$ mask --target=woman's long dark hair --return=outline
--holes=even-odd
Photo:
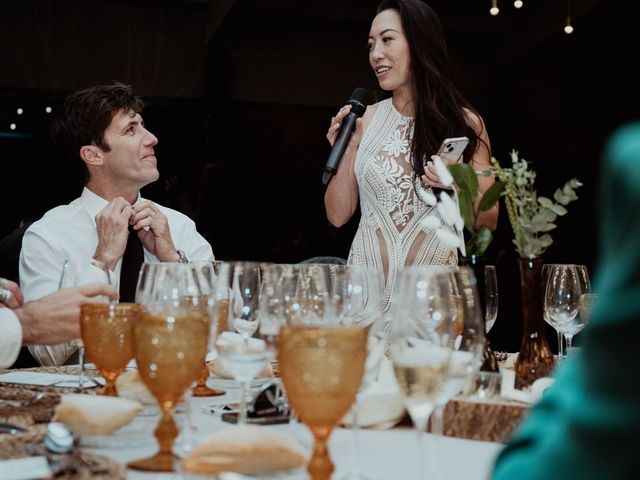
[[[436,153],[442,141],[449,137],[467,136],[470,141],[463,155],[463,160],[466,164],[471,160],[479,142],[485,143],[473,127],[468,124],[469,120],[464,108],[478,115],[460,93],[453,81],[449,58],[442,25],[439,18],[433,9],[420,0],[384,0],[378,5],[376,14],[388,9],[396,10],[399,14],[410,52],[410,68],[414,101],[414,129],[411,147],[413,169],[416,176],[424,175],[424,162]]]

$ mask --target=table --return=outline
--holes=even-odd
[[[410,480],[417,476],[419,456],[427,453],[420,450],[416,431],[404,426],[388,430],[362,430],[360,436],[362,457],[361,468],[364,473],[375,475],[379,480],[394,479]],[[441,437],[439,450],[440,465],[448,480],[483,480],[488,478],[495,457],[503,445],[499,443],[479,441],[450,437]],[[349,429],[337,428],[330,439],[330,453],[336,468],[334,479],[348,471],[351,465],[352,433]],[[217,430],[229,426],[217,417],[200,411],[205,404],[212,403],[212,399],[202,398],[193,398],[194,409],[193,422],[197,427],[195,434],[196,442]],[[129,448],[89,449],[93,452],[108,456],[122,463],[152,454],[156,449],[155,442],[147,445]],[[311,437],[304,425],[288,425],[268,426],[263,428],[278,429],[295,434],[305,445],[310,445]],[[177,475],[140,472],[128,470],[127,478],[132,480],[157,479],[175,479]],[[434,448],[434,437],[427,433],[427,448]],[[308,479],[306,473],[286,478],[293,480]]]
[[[364,430],[360,431],[361,470],[380,479],[411,479],[417,477],[420,458],[427,454],[419,443],[417,433],[409,426],[403,425],[390,430]],[[437,447],[439,462],[442,471],[448,480],[479,480],[488,478],[494,460],[503,445],[494,441],[479,441],[448,436],[440,438],[437,443],[434,436],[426,433],[428,453],[433,453]],[[193,434],[194,443],[198,443],[211,433],[229,426],[217,416],[203,411],[207,405],[231,403],[237,400],[238,388],[228,388],[225,397],[192,398],[192,423],[195,427]],[[464,406],[467,402],[457,398],[445,410],[445,431],[449,434],[466,434],[457,426],[456,416],[470,422],[470,415],[486,415],[509,406],[483,403]],[[86,448],[91,452],[106,456],[124,464],[132,460],[148,456],[157,449],[153,433],[158,416],[149,418],[148,425],[149,430],[148,441],[142,444],[118,448]],[[352,464],[353,431],[337,427],[330,440],[330,453],[336,468],[335,479],[349,470]],[[283,430],[293,434],[305,445],[310,447],[312,440],[308,430],[301,423],[263,427]],[[169,479],[182,478],[178,475],[141,472],[130,470],[126,473],[129,479]],[[74,367],[42,367],[40,371],[72,373]],[[287,476],[289,480],[307,479],[307,474],[301,473],[296,476]],[[178,439],[178,445],[184,438],[182,434]],[[183,421],[178,417],[179,428]],[[470,430],[466,429],[467,434],[471,435]]]

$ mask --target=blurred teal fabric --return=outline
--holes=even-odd
[[[595,272],[594,291],[600,295],[590,322],[582,334],[582,351],[568,359],[558,370],[555,384],[547,390],[518,431],[515,437],[498,456],[492,478],[499,480],[560,479],[640,479],[640,122],[620,127],[609,140],[605,148],[600,171],[599,212],[600,238],[598,264]],[[572,241],[580,242],[577,235]]]

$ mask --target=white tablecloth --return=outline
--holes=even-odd
[[[361,467],[363,473],[373,475],[380,480],[411,480],[417,478],[420,459],[428,453],[419,445],[416,431],[406,427],[401,427],[390,430],[379,431],[373,430],[362,430],[360,435]],[[495,457],[502,445],[497,443],[473,441],[449,437],[440,438],[439,456],[440,470],[444,473],[447,480],[484,480],[488,478]],[[352,460],[353,431],[339,428],[334,431],[330,440],[330,453],[336,469],[333,478],[337,479],[350,469]],[[208,404],[224,402],[226,398],[220,397],[211,398],[193,398],[193,423],[195,427],[194,439],[196,443],[214,431],[230,426],[214,415],[202,413],[203,407]],[[97,448],[90,451],[111,457],[122,463],[152,455],[157,448],[154,440],[144,445],[132,446],[124,448]],[[294,434],[309,446],[312,437],[302,424],[263,427],[284,430]],[[134,480],[139,479],[171,479],[182,478],[177,474],[173,475],[141,472],[129,470],[127,478]],[[427,448],[434,448],[433,436],[427,434]],[[157,417],[150,417],[151,432]],[[307,479],[306,474],[300,474],[294,479]],[[233,394],[235,389],[229,389],[229,393]],[[288,480],[295,477],[287,476]]]

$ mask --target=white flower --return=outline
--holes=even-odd
[[[433,161],[434,167],[440,179],[440,183],[446,187],[450,187],[453,183],[453,178],[448,169],[437,154],[430,157]]]
[[[427,230],[434,230],[441,226],[441,220],[435,215],[429,215],[427,216],[421,220],[420,225],[421,228]]]
[[[384,143],[383,151],[387,152],[394,157],[398,157],[400,154],[404,154],[408,152],[409,142],[405,139],[401,137],[399,130],[396,130],[390,138]]]
[[[430,189],[426,189],[420,184],[416,185],[416,190],[419,198],[426,204],[430,206],[436,206],[437,200],[435,196]],[[418,183],[420,183],[419,181],[418,179]]]
[[[435,232],[441,242],[451,248],[463,248],[463,244],[461,244],[460,240],[458,235],[452,232],[451,230],[443,228],[439,228]]]

